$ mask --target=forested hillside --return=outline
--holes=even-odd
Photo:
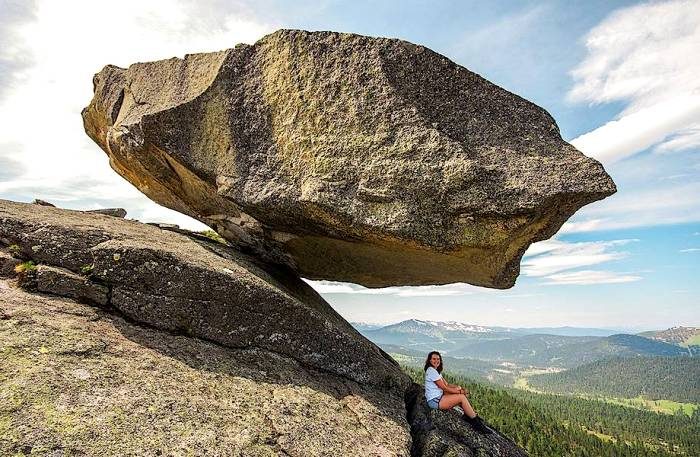
[[[632,398],[640,395],[652,399],[665,399],[690,403],[700,403],[700,357],[616,357],[611,359],[601,360],[570,369],[562,372],[538,375],[528,377],[528,384],[538,390],[571,394],[581,393],[595,395],[606,395],[618,397]]]
[[[581,457],[604,456],[666,457],[681,455],[691,456],[700,455],[700,413],[696,412],[692,418],[684,415],[666,415],[613,405],[598,401],[522,391],[474,382],[470,379],[443,373],[448,382],[463,385],[471,391],[470,400],[479,414],[490,424],[508,436],[534,456],[550,457],[571,456]],[[404,366],[405,371],[419,384],[423,384],[423,370]]]
[[[572,337],[537,334],[510,339],[497,341],[484,341],[467,345],[451,354],[467,357],[488,360],[503,360],[518,363],[545,366],[574,367],[588,362],[616,356],[623,356],[627,357],[640,355],[655,356],[670,356],[689,357],[688,349],[635,335],[623,334],[617,334],[606,337]]]

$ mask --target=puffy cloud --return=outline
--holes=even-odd
[[[680,137],[669,141],[659,146],[659,151],[678,150],[681,146],[686,149],[700,145],[700,135],[682,134],[683,129],[691,123],[700,119],[700,95],[694,95],[688,94],[657,103],[625,115],[617,120],[613,120],[598,128],[574,139],[570,142],[584,153],[604,163],[614,162],[644,150],[658,143],[676,132]]]
[[[700,123],[697,123],[679,131],[654,148],[654,152],[661,154],[667,154],[697,148],[700,144]]]
[[[5,143],[0,145],[0,185],[4,182],[10,181],[22,175],[26,171],[24,165],[15,158],[21,154],[21,145],[14,143]]]
[[[625,258],[629,253],[616,250],[617,247],[640,240],[634,239],[625,239],[608,241],[580,242],[571,243],[553,239],[534,244],[526,253],[526,256],[522,263],[522,270],[524,275],[534,277],[546,277],[550,279],[557,277],[556,273],[581,267],[595,265]]]
[[[700,117],[700,59],[695,58],[700,52],[700,2],[689,0],[647,3],[618,10],[610,15],[588,33],[586,38],[587,58],[571,72],[576,83],[568,95],[569,101],[595,103],[626,102],[627,106],[620,114],[619,118],[575,139],[571,142],[585,153],[606,163],[611,163],[637,153],[697,123]],[[681,145],[685,148],[700,144],[700,136],[684,135],[684,139],[665,147],[670,149]]]
[[[18,39],[17,32],[21,26],[34,19],[34,12],[36,5],[33,0],[1,0],[0,5],[2,12],[0,16],[0,101],[8,91],[10,91],[21,78],[23,70],[32,64],[32,59],[26,48],[26,43]]]
[[[322,294],[348,294],[371,295],[392,295],[402,297],[420,297],[453,296],[468,295],[478,292],[482,292],[492,290],[478,287],[462,283],[456,283],[447,285],[398,287],[375,288],[373,289],[354,284],[348,283],[329,281],[322,281],[304,280],[308,283],[318,292]]]
[[[550,281],[543,283],[546,285],[584,285],[614,283],[622,283],[638,281],[642,279],[642,276],[606,271],[582,270],[581,271],[560,273],[547,276]]]
[[[667,184],[663,186],[653,186],[648,183],[639,188],[628,189],[610,197],[603,201],[585,207],[577,213],[576,220],[565,223],[559,233],[568,233],[623,229],[633,227],[676,224],[700,221],[700,182],[675,182],[666,180]]]

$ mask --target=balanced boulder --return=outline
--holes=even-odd
[[[424,47],[399,40],[338,33],[280,30],[251,45],[240,44],[231,49],[133,65],[126,69],[109,65],[94,77],[94,98],[83,112],[85,131],[109,156],[112,167],[154,201],[204,222],[241,250],[272,262],[287,265],[306,278],[354,282],[370,287],[466,282],[486,287],[507,288],[514,284],[522,255],[532,242],[551,237],[578,208],[614,193],[616,187],[599,162],[585,156],[562,139],[554,119],[543,109]]]

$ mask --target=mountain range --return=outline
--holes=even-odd
[[[609,329],[564,327],[516,328],[474,325],[456,322],[442,322],[411,319],[394,324],[378,327],[365,324],[355,326],[364,336],[390,352],[404,350],[403,354],[419,359],[421,355],[436,350],[454,359],[468,359],[499,363],[508,362],[520,367],[543,367],[570,368],[594,361],[612,357],[647,356],[686,356],[693,355],[697,346],[684,347],[676,341],[689,342],[695,334],[693,327],[677,327],[673,329],[637,334],[619,333]]]

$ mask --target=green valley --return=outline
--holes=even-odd
[[[610,403],[605,401],[534,392],[513,388],[499,386],[453,374],[448,371],[444,375],[448,382],[464,386],[471,391],[470,400],[479,414],[490,424],[514,440],[534,456],[650,456],[661,457],[683,455],[689,456],[700,455],[700,411],[696,411],[692,416],[660,414]],[[419,368],[405,366],[404,370],[418,383],[423,384],[423,371]]]

